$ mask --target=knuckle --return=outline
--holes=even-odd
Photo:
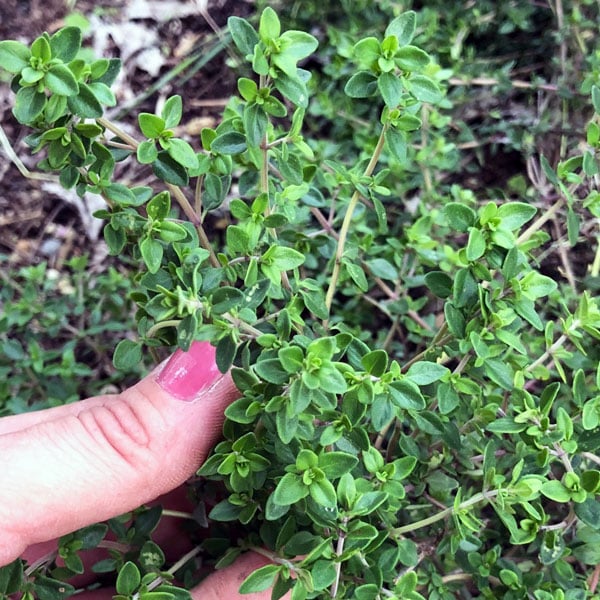
[[[103,405],[93,407],[79,414],[78,419],[93,442],[99,449],[103,456],[111,453],[130,466],[134,468],[138,476],[153,469],[154,463],[152,459],[157,453],[157,448],[153,441],[153,433],[157,425],[155,416],[146,412],[141,408],[136,408],[134,404],[117,396]]]

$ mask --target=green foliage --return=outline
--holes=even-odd
[[[107,60],[87,64],[76,57],[80,39],[71,27],[34,41],[30,48],[17,42],[0,42],[1,63],[15,76],[15,116],[34,130],[28,138],[34,152],[46,151],[39,168],[62,171],[61,182],[80,191],[102,194],[107,201],[104,236],[112,255],[134,260],[137,337],[123,339],[114,352],[115,366],[134,369],[149,346],[188,347],[197,338],[215,344],[219,369],[231,371],[241,397],[228,407],[222,440],[199,471],[213,533],[202,544],[224,566],[244,548],[255,548],[273,560],[244,580],[243,593],[273,588],[274,599],[291,590],[292,598],[450,598],[465,586],[473,598],[590,598],[586,566],[598,563],[600,378],[598,347],[600,307],[595,296],[600,260],[585,266],[589,279],[563,278],[545,262],[554,245],[545,224],[551,219],[571,246],[580,240],[582,223],[600,215],[597,191],[600,97],[596,81],[588,81],[585,132],[555,161],[528,153],[539,179],[493,193],[467,189],[447,181],[459,153],[448,112],[459,99],[446,88],[452,70],[441,68],[442,57],[459,64],[460,41],[441,40],[432,9],[391,15],[385,22],[364,2],[356,3],[350,32],[330,27],[317,55],[318,40],[303,27],[287,29],[273,8],[264,8],[256,24],[231,16],[229,30],[246,68],[217,128],[203,130],[197,145],[174,135],[183,113],[181,96],[168,97],[160,114],[139,114],[140,142],[101,116],[101,105],[111,105]],[[138,557],[118,554],[98,569],[117,570],[117,596],[169,600],[183,592],[164,582],[153,592],[164,558],[147,537],[160,515],[141,513],[128,529],[119,519],[109,524],[118,537],[140,550]],[[130,159],[151,165],[158,181],[155,187],[128,187],[113,180],[116,161]],[[530,6],[502,15],[502,27],[526,32],[533,28]],[[81,538],[62,542],[68,576],[80,572]],[[19,562],[0,570],[0,590],[24,590]],[[217,207],[229,220],[222,239],[205,231],[207,215]],[[19,364],[26,364],[33,352],[6,339],[5,348]],[[474,28],[451,9],[445,34],[460,25],[463,37]],[[360,7],[371,17],[361,38],[356,31]],[[50,586],[54,580],[39,572],[35,585]],[[300,63],[322,65],[315,78]],[[326,76],[333,84],[319,89]]]
[[[112,352],[115,336],[123,336],[129,328],[127,314],[134,308],[128,297],[130,286],[128,278],[112,267],[104,273],[90,277],[88,271],[89,265],[86,257],[72,258],[60,272],[44,263],[16,270],[9,268],[8,257],[1,257],[5,276],[0,291],[0,302],[3,308],[0,320],[0,369],[2,373],[0,388],[0,414],[5,415],[65,404],[86,396],[96,395],[108,386],[123,379],[125,372],[115,373],[105,359]],[[128,374],[132,382],[139,371],[139,359]]]

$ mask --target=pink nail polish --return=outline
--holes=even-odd
[[[166,391],[179,400],[188,401],[194,400],[200,392],[209,387],[222,376],[215,362],[215,348],[207,342],[193,342],[187,353],[179,349],[173,355],[161,371],[157,378],[157,383]]]

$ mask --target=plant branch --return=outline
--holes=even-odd
[[[198,545],[184,555],[165,572],[172,575],[190,560],[202,551],[202,546]],[[165,582],[165,577],[159,576],[147,585],[147,589],[142,592],[137,592],[131,596],[132,600],[139,600],[141,595],[146,591],[151,591],[157,588]]]
[[[346,240],[350,227],[354,211],[360,199],[361,193],[357,190],[355,190],[347,207],[340,231],[330,283],[326,295],[326,308],[330,310],[340,274],[342,259],[344,253]],[[364,172],[364,176],[370,176],[373,172],[382,152],[385,141],[385,134],[389,127],[389,123],[386,122],[383,126],[376,146],[372,156]]]
[[[206,249],[210,254],[209,258],[213,267],[221,267],[203,226],[200,217],[195,211],[193,207],[181,188],[169,183],[165,183],[168,189],[176,200],[184,213],[189,220],[196,228],[202,247]],[[132,147],[134,152],[139,145],[138,141],[109,120],[103,117],[96,120],[98,124],[106,128]]]
[[[445,509],[434,515],[406,525],[396,528],[390,530],[391,535],[399,536],[433,524],[450,516],[460,511],[464,510],[482,502],[491,500],[499,494],[500,490],[496,489],[486,492],[481,492],[475,495],[461,503],[456,507],[452,506]]]
[[[541,356],[532,363],[528,365],[525,369],[526,372],[531,372],[537,367],[545,362],[548,358],[552,357],[555,351],[562,347],[567,340],[568,340],[568,336],[566,334],[562,334]]]
[[[41,173],[33,172],[28,169],[15,152],[1,125],[0,126],[0,145],[8,157],[23,176],[29,179],[45,181],[58,182],[59,178],[53,175]]]
[[[331,586],[330,591],[330,595],[333,600],[337,597],[341,575],[342,560],[339,560],[343,552],[345,541],[346,536],[344,531],[339,531],[337,543],[336,548],[336,555],[338,559],[335,565],[335,570],[336,574],[335,579]]]
[[[547,210],[518,237],[516,241],[517,246],[525,242],[549,220],[556,214],[563,204],[563,199],[561,198],[556,202]]]

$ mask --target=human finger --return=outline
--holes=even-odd
[[[269,600],[271,596],[271,590],[240,595],[238,591],[241,584],[253,571],[269,563],[266,558],[254,552],[248,552],[240,557],[232,564],[225,568],[214,571],[198,586],[191,591],[193,600]],[[281,600],[289,600],[290,596],[289,592],[283,596]]]
[[[231,565],[223,569],[215,571],[210,575],[199,585],[190,591],[193,600],[271,600],[271,590],[241,595],[238,591],[241,584],[253,571],[268,563],[265,558],[253,552],[250,552],[241,556]],[[82,592],[78,596],[79,600],[111,600],[115,591],[107,588],[101,588],[91,591]],[[281,600],[289,600],[290,596],[289,592],[283,596]]]
[[[131,388],[118,395],[102,397],[79,403],[78,410],[0,436],[0,454],[3,464],[0,470],[0,566],[14,560],[29,545],[57,537],[89,524],[107,519],[133,509],[176,487],[193,474],[219,436],[225,407],[238,395],[230,376],[221,374],[216,367],[214,348],[206,343],[194,343],[188,352],[177,351],[166,364]]]

